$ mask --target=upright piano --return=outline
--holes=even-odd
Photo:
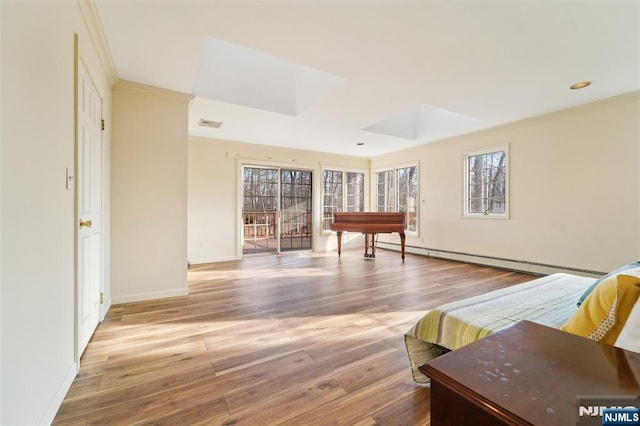
[[[375,236],[379,233],[392,233],[396,232],[400,235],[401,241],[401,252],[403,264],[405,257],[405,235],[406,217],[405,213],[397,212],[334,212],[331,229],[337,232],[338,252],[339,257],[341,256],[342,234],[344,231],[353,232],[362,232],[365,236],[365,247],[364,258],[375,258]]]

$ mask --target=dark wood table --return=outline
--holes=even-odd
[[[513,326],[437,358],[420,367],[420,371],[431,378],[431,425],[575,425],[578,417],[577,395],[640,395],[640,354],[600,343],[527,321],[522,321]]]

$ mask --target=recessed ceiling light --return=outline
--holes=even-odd
[[[570,85],[570,89],[575,90],[584,88],[592,84],[591,83],[590,81],[584,81],[572,85],[571,87]]]
[[[218,121],[214,121],[205,119],[200,119],[199,121],[199,125],[204,127],[219,128],[221,127],[223,123]]]
[[[358,146],[362,146],[366,143],[362,142],[358,142],[357,144]]]

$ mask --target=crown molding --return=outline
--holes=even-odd
[[[193,97],[192,95],[160,88],[126,80],[118,80],[113,87],[114,90],[131,90],[143,92],[149,94],[158,95],[172,101],[183,103],[189,103]]]
[[[113,86],[119,79],[102,27],[95,4],[94,0],[76,0],[82,17],[84,21],[93,45],[96,51],[103,68],[105,72],[110,85]]]

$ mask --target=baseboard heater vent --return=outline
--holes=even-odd
[[[406,253],[453,260],[495,267],[503,269],[518,271],[541,275],[548,275],[561,272],[590,277],[598,278],[605,274],[604,272],[568,267],[540,263],[513,259],[500,258],[496,257],[428,248],[407,245],[405,249]],[[378,242],[378,247],[389,250],[400,251],[400,245],[397,243],[383,242]]]

